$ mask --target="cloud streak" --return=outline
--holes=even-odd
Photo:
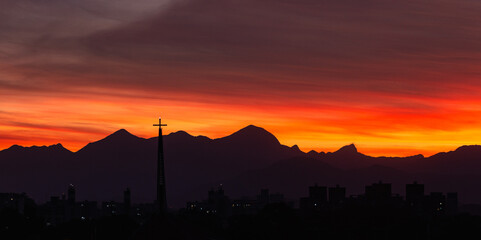
[[[425,147],[444,149],[448,140],[440,143],[436,134],[466,134],[466,141],[458,138],[451,144],[480,142],[473,135],[478,132],[480,114],[478,105],[481,101],[481,69],[481,2],[472,0],[413,1],[349,0],[331,1],[295,0],[236,0],[128,1],[67,1],[53,0],[41,1],[2,1],[0,8],[0,87],[4,107],[13,112],[30,110],[42,115],[33,101],[83,102],[90,106],[111,104],[131,121],[117,121],[115,115],[101,114],[103,119],[111,119],[117,127],[124,123],[134,126],[136,120],[150,117],[157,111],[173,116],[180,124],[179,128],[207,135],[225,134],[247,122],[270,126],[287,143],[304,142],[306,147],[334,149],[341,142],[349,143],[356,139],[372,150],[377,146],[394,149],[393,142],[412,142],[412,149]],[[206,112],[216,113],[201,121],[218,122],[220,130],[215,130],[188,118],[189,114],[176,111],[174,105],[201,116]],[[303,136],[281,129],[291,122],[311,124],[298,130]],[[320,133],[324,139],[305,141],[313,132]],[[86,114],[91,118],[91,124],[101,120]],[[145,106],[141,112],[133,103]],[[143,135],[148,135],[147,130],[141,130]],[[73,107],[64,103],[63,108]]]

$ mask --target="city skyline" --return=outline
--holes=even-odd
[[[342,184],[355,194],[363,190],[362,185],[380,180],[391,182],[397,186],[402,183],[416,181],[425,182],[431,187],[430,191],[458,191],[463,201],[475,203],[481,202],[481,196],[478,191],[481,182],[479,172],[481,165],[478,159],[481,155],[481,146],[462,146],[453,151],[429,156],[416,155],[409,157],[373,157],[360,152],[354,144],[347,145],[334,152],[303,152],[296,146],[286,146],[281,144],[273,134],[262,128],[250,125],[226,137],[215,139],[193,136],[181,131],[163,136],[165,147],[165,177],[168,183],[165,189],[171,206],[178,206],[188,200],[202,195],[202,190],[214,184],[224,184],[230,188],[233,195],[238,197],[251,193],[253,189],[270,188],[275,191],[281,191],[290,196],[300,196],[299,187],[317,182],[333,185]],[[27,192],[32,197],[40,202],[45,201],[48,193],[61,191],[69,182],[85,190],[78,195],[79,199],[88,199],[107,200],[127,187],[134,189],[133,202],[151,202],[155,200],[156,178],[158,186],[162,186],[162,174],[155,173],[163,163],[158,138],[140,138],[123,129],[113,133],[98,141],[90,143],[77,152],[72,152],[59,145],[39,147],[22,147],[16,146],[0,151],[0,166],[3,180],[0,186],[6,192]],[[161,187],[159,192],[161,200],[165,194]],[[401,193],[400,189],[393,189]]]
[[[481,0],[136,0],[0,0],[0,239],[140,239],[232,240],[261,239],[468,239],[481,235],[481,65]]]

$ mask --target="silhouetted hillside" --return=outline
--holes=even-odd
[[[323,159],[334,166],[345,169],[348,169],[368,166],[373,163],[369,157],[358,152],[354,144],[349,145],[345,146],[336,151],[332,153],[327,153]]]
[[[48,146],[23,147],[15,145],[0,152],[0,192],[26,192],[40,199],[45,199],[49,193],[61,193],[65,188],[65,182],[68,182],[74,155],[75,154],[66,149],[60,144]]]
[[[453,174],[481,174],[481,146],[477,145],[471,146],[462,146],[454,151],[439,153],[427,158],[423,165],[421,165],[426,171],[438,173]]]
[[[137,137],[122,129],[98,141],[89,144],[75,153],[66,150],[65,154],[51,146],[42,152],[43,147],[32,147],[26,148],[15,146],[0,152],[0,164],[4,164],[3,171],[10,171],[1,175],[4,180],[0,187],[0,191],[6,191],[27,192],[35,198],[44,201],[52,194],[58,195],[63,192],[67,184],[72,183],[77,187],[79,199],[97,199],[101,200],[116,199],[121,199],[122,191],[127,187],[132,188],[133,201],[152,201],[155,195],[155,175],[157,151],[157,138],[144,139]],[[263,168],[281,159],[304,154],[300,150],[281,145],[272,134],[261,128],[253,126],[249,126],[229,136],[217,139],[211,139],[202,136],[194,137],[185,132],[181,131],[164,136],[164,144],[166,163],[166,172],[169,200],[173,205],[183,205],[185,201],[199,196],[190,194],[199,186],[218,184],[221,179],[226,179],[240,174],[246,171]],[[39,163],[42,167],[33,167]],[[45,187],[55,191],[46,191]],[[11,180],[18,184],[10,184]]]
[[[460,200],[466,202],[481,202],[481,194],[476,190],[481,188],[481,146],[463,146],[452,152],[442,153],[426,158],[421,155],[406,157],[371,157],[358,152],[357,148],[352,144],[331,153],[301,152],[297,146],[290,147],[280,144],[276,137],[264,129],[250,125],[226,137],[214,139],[202,136],[193,136],[183,131],[177,132],[164,136],[165,160],[168,201],[170,206],[180,207],[188,200],[204,198],[207,190],[219,184],[224,184],[226,191],[234,196],[251,195],[263,188],[285,193],[289,197],[296,198],[306,193],[307,186],[317,182],[321,185],[331,185],[339,184],[347,187],[349,193],[361,193],[364,185],[381,180],[393,183],[393,191],[403,194],[404,184],[415,180],[425,183],[428,191],[459,191]],[[39,201],[45,201],[51,195],[59,195],[70,182],[76,185],[78,199],[105,200],[120,200],[122,192],[127,186],[131,189],[134,202],[151,202],[155,195],[155,175],[157,151],[157,137],[146,139],[137,137],[122,129],[96,142],[90,143],[74,154],[59,144],[46,147],[21,147],[15,145],[0,152],[0,192],[26,192]]]
[[[270,166],[259,170],[250,171],[228,180],[224,182],[227,193],[235,197],[246,196],[253,196],[258,193],[259,189],[268,188],[273,192],[280,192],[285,194],[289,197],[301,196],[306,193],[307,187],[315,183],[324,184],[332,184],[339,183],[340,177],[344,176],[344,171],[336,168],[319,160],[305,157],[296,157],[292,158],[286,159],[277,162]]]

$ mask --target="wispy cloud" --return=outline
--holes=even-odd
[[[244,117],[250,114],[263,123],[278,122],[273,119],[287,110],[305,118],[298,121],[309,122],[327,113],[337,116],[335,121],[315,120],[316,124],[332,124],[338,130],[339,137],[350,133],[364,141],[381,142],[387,138],[385,134],[413,130],[422,135],[434,129],[451,132],[466,131],[476,132],[480,113],[473,106],[481,101],[481,14],[481,2],[473,0],[414,1],[354,0],[323,1],[305,0],[228,0],[136,1],[50,0],[46,1],[9,0],[0,2],[0,92],[4,106],[11,108],[22,100],[22,109],[37,111],[33,101],[30,106],[17,96],[28,96],[30,102],[36,99],[70,99],[105,102],[125,106],[134,101],[138,104],[170,102],[166,108],[189,105],[189,111],[205,111],[205,106],[216,106],[230,113],[235,109]],[[258,118],[258,109],[268,109],[271,117]],[[211,118],[228,118],[221,111]],[[122,112],[129,115],[147,114],[147,112]],[[398,133],[397,138],[402,141],[414,136],[403,137]],[[231,118],[226,125],[237,126]],[[354,131],[354,127],[367,129]]]

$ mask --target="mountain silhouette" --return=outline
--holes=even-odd
[[[250,125],[228,136],[216,140],[219,141],[227,142],[231,144],[236,144],[241,147],[251,146],[259,144],[263,145],[264,147],[269,146],[276,146],[281,144],[276,137],[272,134],[264,129],[253,125]]]
[[[481,174],[481,146],[477,145],[473,145],[471,146],[462,146],[453,151],[448,152],[444,152],[436,154],[426,159],[421,166],[423,166],[426,170],[426,171],[438,173],[440,172],[448,174]]]
[[[2,154],[11,154],[15,155],[22,154],[54,154],[68,154],[72,153],[72,152],[65,148],[64,148],[62,144],[58,143],[58,144],[47,146],[39,146],[25,147],[17,145],[13,145],[9,148],[0,152],[2,152]]]
[[[333,153],[335,154],[352,155],[354,155],[359,154],[357,149],[355,145],[353,144],[348,145],[344,146],[338,150]]]
[[[63,186],[52,184],[56,182],[65,183],[68,179],[70,165],[73,159],[74,153],[66,149],[60,144],[45,146],[22,147],[15,145],[0,152],[0,192],[26,192],[33,196],[44,199],[44,193],[55,192],[60,193],[65,190],[65,184]]]
[[[307,186],[317,183],[321,185],[332,185],[339,184],[347,187],[350,194],[360,194],[364,186],[380,180],[393,183],[393,191],[403,194],[404,184],[415,181],[426,183],[426,191],[459,191],[460,201],[469,202],[481,202],[481,194],[476,190],[481,188],[481,146],[463,146],[451,152],[439,153],[427,158],[421,155],[406,157],[370,157],[359,152],[354,144],[347,145],[332,153],[328,153],[311,151],[305,154],[295,145],[291,147],[282,145],[274,135],[262,128],[250,125],[225,137],[213,139],[203,136],[193,136],[184,131],[175,132],[164,136],[165,162],[168,202],[170,207],[183,207],[186,201],[205,198],[206,190],[223,183],[227,193],[233,196],[254,195],[261,188],[269,188],[273,191],[283,192],[292,199],[306,195]],[[76,186],[78,199],[100,200],[122,200],[122,191],[129,186],[134,202],[152,202],[155,196],[155,179],[157,148],[157,137],[147,139],[138,137],[122,129],[102,139],[88,144],[77,152],[71,152],[61,145],[24,147],[15,145],[0,152],[0,192],[26,192],[40,202],[46,201],[50,195],[58,195],[65,191],[65,187],[71,183]]]
[[[112,134],[98,141],[88,144],[77,152],[77,153],[81,154],[87,152],[99,150],[108,150],[126,147],[131,148],[132,146],[144,141],[145,139],[140,138],[132,134],[124,129],[120,129]]]
[[[327,153],[324,159],[331,164],[339,168],[347,169],[363,167],[368,166],[372,164],[370,157],[358,152],[356,147],[354,144],[350,144],[340,148],[340,149],[332,153]]]

